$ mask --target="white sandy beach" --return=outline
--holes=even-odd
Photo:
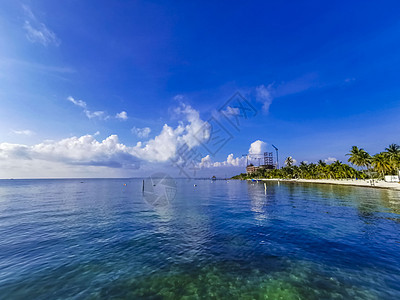
[[[374,180],[372,184],[370,180],[359,180],[345,179],[341,180],[327,179],[260,179],[266,181],[278,181],[283,182],[306,183],[330,184],[344,185],[357,186],[377,188],[383,188],[387,189],[400,190],[400,183],[393,183],[387,182],[380,180],[381,181]]]

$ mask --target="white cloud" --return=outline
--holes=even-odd
[[[24,12],[27,19],[25,20],[23,28],[24,28],[26,32],[26,36],[29,41],[33,43],[39,43],[45,46],[52,45],[59,46],[61,42],[54,32],[49,29],[45,24],[40,22],[35,16],[28,6],[23,5]]]
[[[325,163],[329,164],[334,162],[338,160],[337,159],[333,157],[329,157],[323,161],[325,161]]]
[[[211,159],[210,155],[208,155],[202,158],[200,164],[199,162],[199,167],[202,168],[208,168],[213,166],[213,163]]]
[[[249,151],[249,154],[259,155],[263,155],[266,150],[266,148],[267,144],[259,139],[251,144],[248,153]]]
[[[124,120],[124,121],[128,119],[128,116],[126,111],[122,111],[119,113],[117,113],[115,117],[118,119]]]
[[[45,166],[53,170],[51,174],[55,174],[59,177],[63,177],[60,165],[65,170],[69,170],[64,177],[68,174],[80,174],[81,170],[89,170],[96,178],[95,170],[105,170],[103,174],[109,174],[106,168],[128,170],[138,168],[142,162],[165,162],[176,157],[179,148],[185,146],[190,149],[197,146],[209,137],[209,128],[207,123],[201,120],[199,113],[190,106],[182,104],[176,111],[183,118],[175,128],[166,124],[156,137],[145,142],[140,142],[133,146],[127,146],[120,142],[117,135],[111,135],[105,139],[98,141],[95,136],[90,134],[79,137],[71,137],[56,141],[49,140],[32,146],[18,144],[0,143],[0,172],[0,176],[6,177],[17,176],[19,171],[25,178],[28,173],[23,173],[28,164],[31,176],[36,177],[40,175],[46,177],[46,173],[41,166]],[[237,165],[239,161],[230,154],[224,164],[228,165]],[[82,102],[71,98],[70,102],[85,109],[86,105]],[[197,137],[193,136],[198,132],[202,132]],[[37,168],[37,175],[34,168]]]
[[[184,127],[184,133],[182,137],[183,142],[187,144],[190,149],[194,147],[199,145],[203,141],[208,140],[210,133],[210,126],[206,121],[201,120],[199,112],[191,107],[190,105],[181,104],[175,111],[177,113],[184,116],[188,122],[188,124],[184,126],[183,122],[179,125]]]
[[[30,136],[36,134],[33,131],[29,130],[11,130],[12,133],[19,135],[23,135]]]
[[[78,106],[84,108],[85,110],[87,106],[86,102],[85,102],[81,100],[75,100],[72,96],[68,96],[70,97],[67,97],[67,100]]]
[[[28,146],[24,145],[16,144],[4,143],[0,143],[0,159],[31,159],[29,153],[30,150]]]
[[[224,113],[228,115],[230,115],[235,116],[240,115],[240,111],[239,108],[238,108],[227,106],[225,110],[221,111]]]
[[[105,113],[107,112],[101,111],[92,111],[94,112],[85,109],[84,111],[86,115],[89,119],[96,118],[103,119],[107,119],[110,117]]]
[[[179,102],[184,100],[185,97],[181,94],[178,94],[176,95],[172,98],[176,101],[180,101]]]
[[[223,167],[245,167],[247,158],[245,157],[234,157],[233,153],[228,155],[226,160],[221,162],[213,162],[209,154],[202,158],[199,164],[200,168]],[[250,160],[260,156],[257,155],[263,155],[266,150],[267,144],[260,140],[256,140],[258,141],[252,142],[248,151],[249,157]]]
[[[174,111],[179,115],[184,115],[185,120],[181,121],[177,127],[173,128],[165,123],[160,134],[154,138],[144,143],[140,142],[133,148],[137,156],[145,160],[152,162],[163,162],[175,157],[179,148],[186,145],[190,149],[197,146],[202,142],[209,138],[210,134],[208,123],[201,120],[199,112],[188,105],[182,104]]]
[[[256,97],[257,101],[259,101],[263,103],[263,108],[264,112],[268,113],[269,112],[269,108],[272,103],[273,98],[272,95],[272,84],[267,85],[269,86],[261,85],[256,88]]]
[[[226,160],[221,162],[213,162],[210,156],[211,155],[208,155],[202,158],[201,161],[198,166],[201,168],[222,167],[237,167],[241,166],[244,167],[246,162],[246,158],[244,157],[234,157],[234,153],[233,155],[232,153],[228,155]]]
[[[31,146],[15,144],[0,143],[0,158],[6,159],[13,158],[19,159],[40,160],[58,162],[71,165],[105,166],[115,168],[138,168],[139,159],[131,153],[132,148],[128,147],[123,144],[119,143],[117,135],[112,135],[100,142],[95,139],[91,134],[79,137],[72,137],[56,141],[46,141],[42,143]]]
[[[104,111],[91,111],[87,109],[87,104],[85,101],[81,100],[77,100],[75,99],[71,96],[67,97],[67,100],[71,102],[75,105],[84,109],[82,110],[89,119],[96,118],[107,120],[109,118],[108,114]]]
[[[216,167],[225,166],[245,166],[245,158],[241,157],[240,158],[238,157],[235,158],[233,154],[232,153],[228,155],[226,161],[220,162],[216,162],[212,165]]]
[[[140,138],[147,138],[151,132],[151,129],[149,127],[139,128],[133,127],[131,130],[131,132]]]

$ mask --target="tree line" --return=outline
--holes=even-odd
[[[307,163],[303,161],[298,165],[294,165],[294,159],[290,156],[285,159],[285,166],[279,169],[265,169],[259,168],[256,172],[249,174],[244,173],[231,177],[235,179],[265,178],[300,179],[355,179],[382,178],[386,175],[398,175],[400,167],[400,146],[396,144],[391,144],[383,151],[372,156],[362,148],[355,146],[351,148],[350,152],[346,154],[348,161],[352,166],[338,161],[329,164],[320,159],[317,163]]]

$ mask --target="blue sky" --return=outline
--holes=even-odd
[[[400,88],[399,81],[400,57],[400,4],[396,1],[308,1],[304,4],[297,1],[208,2],[200,1],[57,1],[1,1],[0,14],[0,177],[99,177],[140,176],[159,170],[171,170],[170,161],[177,158],[177,149],[186,144],[203,155],[200,171],[194,176],[232,174],[244,169],[242,154],[249,153],[252,144],[258,140],[265,143],[252,145],[260,151],[272,151],[271,144],[279,146],[281,161],[290,154],[299,162],[333,158],[346,161],[345,155],[353,144],[363,147],[373,155],[391,143],[399,143]],[[194,130],[202,127],[237,90],[257,109],[257,116],[241,121],[240,131],[224,123],[234,137],[214,156],[189,139]]]

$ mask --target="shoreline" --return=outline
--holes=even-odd
[[[366,187],[373,188],[388,189],[393,190],[400,191],[400,183],[393,183],[387,182],[380,180],[381,181],[374,180],[374,185],[371,185],[371,180],[366,180],[358,179],[360,180],[345,179],[341,180],[329,179],[281,179],[275,178],[271,179],[267,179],[258,179],[256,180],[267,181],[285,182],[300,183],[310,183],[325,184],[344,185],[351,186]],[[250,178],[246,180],[251,180]]]

